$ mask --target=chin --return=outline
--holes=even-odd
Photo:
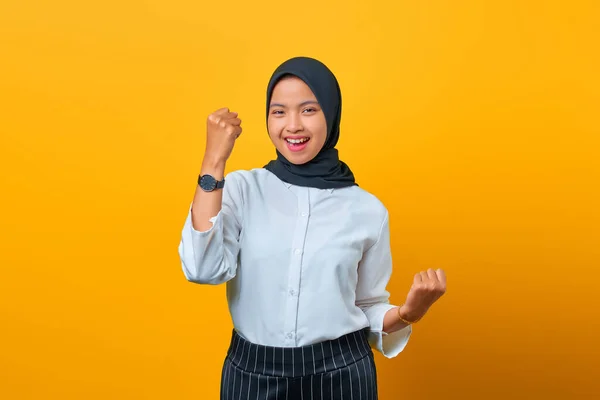
[[[311,160],[306,157],[300,156],[299,155],[291,154],[287,153],[289,154],[284,154],[285,158],[291,163],[296,165],[300,165],[305,164],[309,161]]]
[[[299,154],[288,151],[285,151],[281,153],[289,162],[295,165],[300,165],[305,164],[312,160],[315,157],[310,157],[309,155],[305,154]]]

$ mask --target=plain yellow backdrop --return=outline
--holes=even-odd
[[[337,75],[344,95],[340,157],[352,167],[360,185],[378,196],[390,210],[394,266],[390,288],[393,303],[403,302],[414,273],[429,267],[446,269],[449,291],[417,326],[405,351],[391,361],[377,355],[381,399],[591,399],[600,397],[599,307],[597,293],[600,280],[600,4],[596,1],[337,1],[307,2],[147,0],[89,2],[60,0],[52,2],[11,0],[0,3],[0,322],[0,399],[218,399],[220,373],[231,330],[223,286],[199,286],[185,281],[176,249],[202,160],[206,115],[225,105],[240,113],[244,128],[227,170],[261,167],[275,155],[265,130],[265,89],[270,74],[279,63],[292,56],[305,55],[323,60]]]

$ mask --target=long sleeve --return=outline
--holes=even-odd
[[[369,338],[370,344],[387,358],[392,358],[399,354],[405,347],[412,332],[412,326],[408,326],[395,332],[389,334],[383,331],[383,322],[386,312],[395,307],[389,303],[389,293],[386,288],[392,273],[392,264],[389,227],[389,217],[386,211],[385,216],[377,242],[365,252],[358,269],[358,282],[356,292],[356,303],[366,315],[370,323],[371,332]]]
[[[181,239],[178,249],[184,275],[190,281],[195,283],[216,285],[226,282],[233,278],[236,274],[239,249],[239,241],[242,223],[241,219],[242,201],[242,196],[236,181],[231,174],[226,177],[226,183],[223,190],[222,207],[216,216],[210,219],[213,225],[208,231],[197,231],[192,224],[192,211],[193,203],[189,206],[188,214],[183,227]]]

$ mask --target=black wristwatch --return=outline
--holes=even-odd
[[[198,185],[206,192],[210,192],[224,187],[225,179],[218,181],[211,175],[206,174],[204,175],[199,175],[198,180]]]

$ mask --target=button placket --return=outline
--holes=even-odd
[[[285,326],[284,330],[285,340],[289,345],[296,346],[296,336],[298,307],[303,256],[308,223],[309,207],[309,188],[295,188],[298,200],[298,211],[296,224],[291,245],[291,258],[289,268],[288,289],[286,303]]]

